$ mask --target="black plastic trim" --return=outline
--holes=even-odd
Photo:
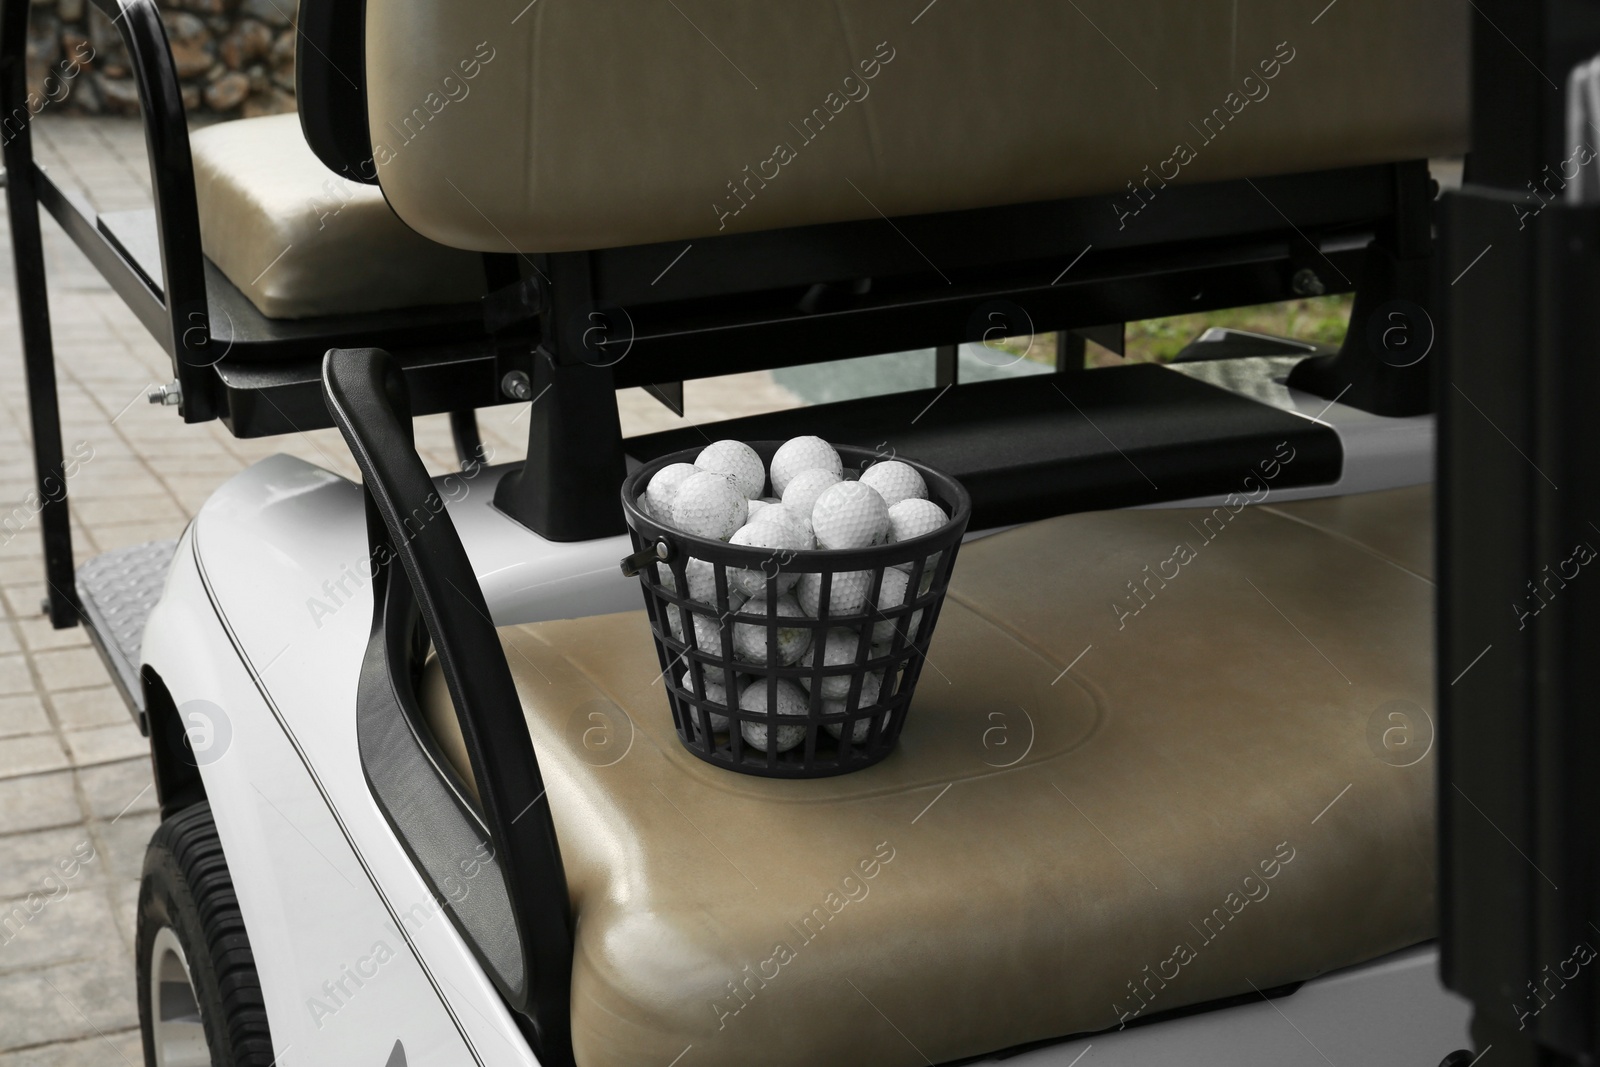
[[[482,965],[504,988],[520,990],[526,985],[526,969],[515,934],[516,926],[503,872],[482,819],[436,749],[426,729],[414,693],[423,660],[418,639],[427,641],[409,585],[385,567],[376,586],[374,625],[363,662],[358,691],[357,716],[358,744],[363,771],[379,807],[405,850]]]
[[[364,57],[364,0],[300,0],[296,57],[296,98],[303,133],[314,154],[330,169],[352,181],[377,185],[377,172],[369,134]]]
[[[432,640],[455,708],[479,794],[481,812],[503,876],[526,981],[519,987],[492,977],[510,1005],[531,1018],[541,1061],[556,1067],[571,1065],[570,984],[573,946],[567,885],[546,791],[508,665],[477,580],[458,535],[415,449],[405,379],[392,357],[378,349],[334,350],[324,358],[323,378],[327,404],[362,473],[374,559],[387,568],[397,562],[415,597],[419,614]]]

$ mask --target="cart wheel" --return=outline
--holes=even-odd
[[[137,957],[139,1010],[146,1067],[268,1067],[274,1061],[267,1017],[248,938],[209,805],[200,802],[163,821],[147,848],[138,906]]]

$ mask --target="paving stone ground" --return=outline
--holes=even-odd
[[[44,591],[38,529],[26,506],[33,481],[9,231],[0,226],[0,521],[0,927],[0,1067],[141,1063],[133,969],[134,907],[145,846],[158,821],[146,746],[81,629],[53,631],[38,610]],[[84,458],[69,484],[77,563],[118,547],[175,536],[219,483],[263,457],[282,451],[355,477],[355,469],[336,430],[251,441],[234,440],[220,423],[186,427],[171,408],[152,407],[143,400],[148,387],[171,380],[170,360],[48,216],[44,225],[66,453]],[[100,212],[149,207],[149,182],[141,129],[134,120],[65,118],[46,114],[35,121],[36,153],[59,183],[79,187]],[[797,405],[796,396],[760,372],[688,385],[687,419],[699,422]],[[482,433],[498,462],[523,455],[526,404],[481,413]],[[638,433],[683,423],[637,389],[618,395],[626,433]],[[455,467],[447,423],[437,416],[418,421],[418,448],[436,473]]]

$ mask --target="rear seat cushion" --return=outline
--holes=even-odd
[[[204,253],[269,318],[292,319],[474,301],[486,288],[480,256],[441,246],[413,232],[396,217],[377,188],[344,180],[327,169],[306,145],[297,116],[290,114],[222,123],[195,131],[190,137]]]
[[[692,239],[719,234],[1104,194],[1107,219],[1136,214],[1167,183],[1264,176],[1460,153],[1466,145],[1469,6],[1452,0],[1322,5],[1271,0],[886,0],[680,1],[653,5],[627,0],[517,4],[509,17],[500,5],[391,0],[366,8],[367,89],[374,171],[401,218],[438,241],[467,248],[555,251]]]
[[[692,1043],[695,1064],[914,1065],[955,1059],[1075,1032],[1096,1031],[1181,1006],[1293,983],[1425,940],[1434,933],[1433,756],[1406,763],[1371,742],[1371,725],[1394,700],[1431,710],[1431,583],[1396,562],[1395,545],[1427,539],[1427,489],[1348,498],[1320,525],[1267,508],[1124,511],[1071,516],[1026,526],[965,545],[898,752],[865,772],[804,783],[729,775],[686,754],[674,737],[643,612],[509,628],[501,632],[548,787],[577,919],[572,1023],[578,1062],[585,1067],[669,1063]],[[436,669],[424,677],[423,703],[446,755],[469,777],[448,697]],[[1360,531],[1398,528],[1387,546],[1368,547]]]

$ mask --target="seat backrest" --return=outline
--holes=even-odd
[[[568,251],[1100,194],[1122,194],[1107,207],[1128,217],[1167,184],[1280,174],[1461,153],[1467,134],[1468,8],[1458,0],[1330,4],[1260,0],[791,0],[763,3],[718,0],[467,3],[444,0],[380,0],[365,11],[365,80],[373,169],[392,206],[411,227],[441,243],[480,250]]]

